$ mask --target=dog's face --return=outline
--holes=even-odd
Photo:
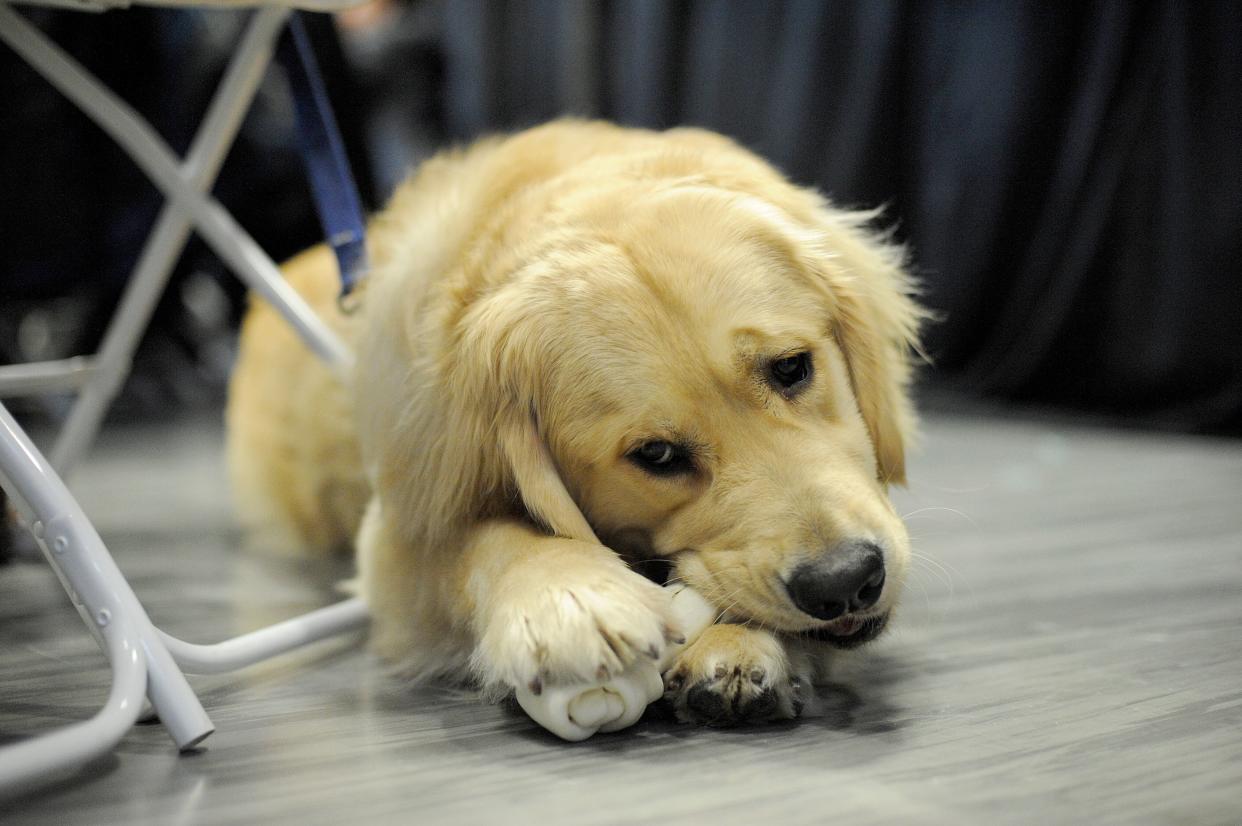
[[[524,385],[537,421],[539,449],[508,449],[516,465],[551,461],[553,468],[515,468],[520,493],[532,511],[562,533],[593,531],[606,545],[672,561],[675,571],[733,617],[851,647],[882,631],[905,576],[909,555],[908,537],[886,494],[888,481],[903,481],[902,444],[908,424],[905,352],[916,319],[898,284],[876,283],[893,265],[850,227],[801,227],[763,200],[705,188],[683,187],[640,199],[611,217],[551,240],[513,284],[506,311],[515,313],[505,343],[522,375],[505,381]]]

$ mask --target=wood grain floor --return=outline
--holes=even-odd
[[[895,823],[1242,823],[1242,443],[1079,428],[1017,420],[939,417],[928,423],[925,450],[912,466],[912,490],[897,495],[919,550],[917,572],[894,631],[868,650],[842,657],[833,683],[823,688],[824,716],[783,726],[736,730],[689,729],[654,714],[627,732],[569,746],[544,734],[518,714],[442,690],[409,690],[365,654],[357,639],[335,641],[234,676],[193,679],[219,729],[198,753],[179,757],[159,726],[137,727],[110,758],[40,792],[0,802],[4,824],[211,823],[836,823],[853,825]],[[218,428],[202,423],[108,433],[75,486],[157,623],[188,640],[213,641],[326,603],[344,566],[240,555],[222,481]],[[0,567],[0,743],[90,715],[107,693],[102,659],[41,562]]]

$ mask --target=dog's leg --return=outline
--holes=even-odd
[[[710,626],[681,653],[664,675],[667,700],[671,702],[679,721],[723,725],[791,719],[800,715],[810,693],[811,664],[802,652],[787,646],[771,632],[740,625],[723,623]]]
[[[545,683],[591,683],[615,677],[637,659],[658,660],[667,644],[682,635],[672,616],[668,592],[633,571],[612,551],[599,544],[548,536],[523,523],[497,520],[474,528],[461,559],[462,606],[475,633],[474,672],[486,688],[525,685],[537,694]]]

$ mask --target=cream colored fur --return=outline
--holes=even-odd
[[[876,612],[892,609],[910,554],[906,534],[887,497],[887,484],[905,481],[905,450],[915,424],[907,394],[920,311],[912,301],[900,251],[867,228],[873,215],[840,211],[723,137],[693,129],[659,133],[566,120],[436,157],[422,167],[372,222],[372,265],[357,317],[340,317],[333,302],[335,272],[328,252],[314,249],[286,265],[287,276],[357,348],[353,386],[340,387],[268,310],[256,305],[245,322],[229,408],[230,462],[247,525],[285,546],[326,550],[356,544],[362,592],[374,613],[374,646],[422,675],[472,676],[489,688],[595,678],[659,652],[676,635],[664,591],[627,567],[639,557],[659,558],[716,604],[726,625],[696,642],[670,674],[688,675],[740,662],[780,696],[774,717],[794,714],[792,696],[814,657],[796,635],[822,625],[793,608],[780,578],[839,540],[862,535],[882,545],[889,577]],[[693,445],[696,470],[676,477],[653,477],[626,455],[651,439]],[[792,400],[771,392],[762,366],[785,353],[811,352],[816,374],[807,390]]]

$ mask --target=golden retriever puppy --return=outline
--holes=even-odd
[[[686,649],[665,676],[669,696],[682,719],[723,723],[797,716],[824,653],[870,641],[886,626],[901,588],[909,557],[907,533],[886,496],[889,484],[904,482],[904,452],[914,424],[907,389],[919,320],[900,252],[866,227],[872,215],[842,212],[727,139],[691,128],[659,133],[564,120],[434,158],[403,186],[371,225],[372,267],[354,317],[336,311],[334,260],[322,247],[289,262],[286,275],[356,347],[357,368],[343,385],[318,363],[268,309],[255,305],[245,323],[228,412],[231,467],[245,521],[282,543],[311,548],[357,547],[361,592],[374,613],[373,645],[420,675],[472,679],[488,690],[602,679],[640,658],[656,658],[680,632],[670,619],[665,591],[634,569],[658,561],[717,605],[720,620]]]

